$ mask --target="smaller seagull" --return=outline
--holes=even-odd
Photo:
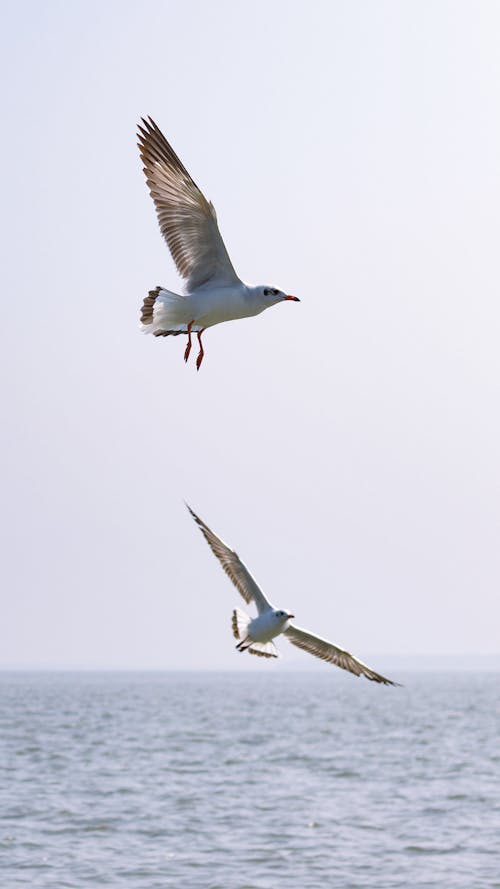
[[[205,329],[223,322],[257,315],[266,309],[283,301],[300,301],[297,297],[286,294],[277,288],[269,285],[254,286],[243,283],[236,274],[219,231],[214,207],[204,196],[154,121],[150,117],[138,126],[139,147],[148,186],[155,205],[161,231],[180,274],[185,280],[185,292],[183,296],[159,286],[149,292],[143,303],[141,319],[143,331],[158,337],[172,335],[187,334],[189,340],[183,357],[187,363],[191,349],[191,335],[196,332],[199,345],[196,367],[199,371],[204,354],[201,337]]]
[[[293,644],[317,657],[342,668],[358,676],[362,675],[375,682],[395,686],[399,684],[375,672],[347,651],[289,622],[295,617],[288,610],[276,609],[268,600],[238,555],[210,530],[208,526],[198,517],[190,507],[186,504],[189,511],[198,525],[211,549],[220,562],[224,570],[238,590],[246,603],[254,602],[259,615],[253,619],[239,609],[233,610],[232,623],[233,634],[238,641],[236,647],[241,653],[245,651],[263,657],[279,657],[278,652],[272,640],[282,634]]]

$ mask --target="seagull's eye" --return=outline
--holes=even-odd
[[[275,296],[279,294],[279,290],[275,289],[273,289],[272,292],[273,295]]]

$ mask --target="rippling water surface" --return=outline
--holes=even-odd
[[[102,886],[133,889],[319,889],[438,887],[472,889],[500,887],[500,711],[498,674],[405,674],[403,689],[388,688],[329,673],[259,673],[252,674],[0,674],[1,716],[0,856],[2,863],[2,889],[26,885],[33,889],[95,889]]]

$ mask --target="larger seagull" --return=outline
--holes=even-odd
[[[377,673],[344,649],[289,622],[295,617],[288,610],[276,609],[269,601],[237,554],[226,545],[188,506],[189,511],[201,530],[208,544],[246,603],[254,602],[259,615],[252,619],[239,609],[233,609],[232,626],[234,637],[239,640],[236,649],[241,652],[245,651],[263,657],[279,657],[273,640],[282,633],[293,644],[317,657],[342,668],[358,676],[362,675],[375,682],[387,685],[399,685],[391,680]]]
[[[147,181],[157,212],[160,228],[180,274],[185,281],[185,295],[180,295],[159,286],[149,292],[143,303],[141,319],[143,330],[156,336],[187,334],[188,341],[184,356],[186,362],[190,356],[192,334],[197,333],[199,348],[196,364],[198,371],[204,356],[201,336],[205,329],[221,322],[253,316],[282,301],[299,301],[297,297],[286,294],[275,287],[267,285],[254,286],[243,283],[236,274],[219,231],[215,210],[211,202],[207,201],[154,121],[150,117],[138,127],[139,148]]]

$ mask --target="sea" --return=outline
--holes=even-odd
[[[492,889],[500,885],[500,673],[405,673],[397,676],[404,688],[386,687],[327,668],[319,672],[163,673],[25,672],[0,674],[0,888],[61,889],[294,889],[431,889]]]

